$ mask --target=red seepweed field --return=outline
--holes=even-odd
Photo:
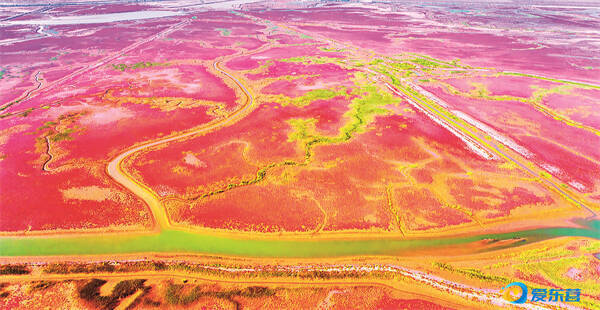
[[[0,308],[28,309],[35,304],[68,308],[139,309],[156,308],[274,308],[457,309],[514,307],[598,309],[600,177],[600,60],[597,56],[599,7],[589,3],[580,5],[451,3],[326,3],[318,1],[268,3],[257,1],[198,3],[179,1],[136,3],[38,3],[0,5]],[[520,300],[507,287],[516,281],[531,289],[579,290],[578,301]]]

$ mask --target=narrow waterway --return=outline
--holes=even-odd
[[[178,253],[189,253],[259,257],[321,257],[379,255],[405,255],[415,251],[467,244],[483,240],[491,240],[498,241],[516,239],[520,240],[501,247],[518,246],[534,242],[560,237],[574,236],[600,239],[600,220],[581,220],[577,228],[570,227],[544,228],[497,234],[487,234],[475,236],[448,237],[431,239],[411,239],[389,238],[365,239],[323,239],[263,238],[253,239],[245,237],[238,238],[175,230],[166,230],[159,233],[143,234],[122,234],[63,236],[0,237],[0,256],[37,256],[60,255],[114,254],[159,252]],[[485,251],[499,248],[489,246],[479,250],[475,247],[472,251]]]

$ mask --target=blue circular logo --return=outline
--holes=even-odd
[[[527,291],[528,291],[527,287],[524,283],[518,282],[513,282],[506,286],[507,287],[502,288],[503,292],[503,298],[508,301],[514,304],[521,304],[526,302],[527,298]]]

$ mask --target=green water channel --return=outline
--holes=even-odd
[[[124,235],[112,234],[100,235],[19,237],[0,237],[0,256],[31,256],[109,254],[142,253],[146,252],[191,253],[256,257],[323,257],[373,255],[400,255],[414,251],[446,246],[454,246],[479,241],[484,239],[505,240],[516,238],[525,239],[512,245],[520,245],[565,236],[574,236],[600,239],[600,220],[580,221],[581,227],[575,228],[544,228],[507,233],[425,239],[380,238],[374,239],[312,239],[297,240],[289,238],[271,239],[255,239],[228,237],[197,233],[187,231],[169,230],[154,234]]]

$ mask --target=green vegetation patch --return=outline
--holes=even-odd
[[[288,141],[300,141],[304,144],[305,152],[305,161],[308,162],[312,156],[312,150],[314,146],[321,144],[332,144],[344,142],[352,138],[354,134],[359,133],[364,131],[367,124],[371,122],[377,114],[382,114],[387,113],[387,109],[381,108],[386,105],[397,103],[399,99],[386,92],[383,92],[374,84],[366,82],[366,76],[362,73],[356,73],[354,81],[357,86],[351,93],[357,97],[352,100],[352,104],[349,105],[350,109],[344,115],[349,121],[339,129],[338,135],[333,137],[318,135],[315,128],[316,123],[314,119],[300,119],[290,120],[289,123],[294,130],[288,137]]]
[[[416,66],[408,62],[394,62],[390,64],[393,68],[400,70],[411,70],[416,68]]]
[[[357,87],[349,94],[345,88],[340,88],[340,93],[330,90],[314,90],[303,96],[293,98],[282,96],[276,97],[283,105],[291,103],[300,106],[304,106],[318,99],[328,99],[341,95],[349,97],[351,95],[355,97],[349,106],[350,110],[343,115],[350,121],[340,129],[339,135],[333,137],[318,135],[315,129],[316,119],[292,119],[288,121],[293,130],[288,137],[288,142],[299,141],[305,149],[305,156],[304,161],[300,162],[289,160],[269,164],[260,169],[254,178],[235,183],[231,183],[226,186],[191,198],[193,200],[204,198],[225,192],[238,187],[250,185],[260,182],[265,178],[269,170],[276,167],[291,166],[303,166],[309,164],[313,155],[313,149],[315,145],[341,143],[351,139],[354,134],[364,131],[367,124],[371,122],[376,114],[388,113],[382,106],[397,103],[399,99],[386,92],[382,92],[376,85],[368,81],[364,73],[356,73],[353,80]]]
[[[533,85],[531,86],[534,90],[535,89],[531,97],[531,100],[535,102],[541,103],[545,97],[550,95],[552,94],[556,94],[569,95],[573,89],[574,87],[570,85],[562,85],[554,87],[548,89],[539,87]]]
[[[207,297],[218,298],[230,301],[236,305],[236,309],[240,309],[241,305],[233,297],[259,298],[262,297],[267,297],[275,295],[275,291],[267,287],[257,286],[252,286],[242,289],[237,289],[218,291],[204,290],[202,286],[193,286],[182,284],[177,284],[169,283],[165,292],[165,299],[168,304],[188,306],[202,297]]]
[[[74,130],[70,128],[66,128],[64,131],[55,133],[49,137],[50,141],[55,142],[63,141],[66,140],[72,140],[72,138],[70,135],[73,131]]]
[[[80,298],[94,304],[99,308],[106,309],[113,309],[119,305],[120,300],[133,294],[140,289],[147,291],[151,288],[144,286],[146,280],[144,279],[124,280],[116,284],[112,291],[111,295],[107,296],[100,296],[100,288],[108,281],[100,279],[92,279],[81,287],[78,291]]]
[[[300,107],[306,106],[317,100],[328,100],[339,96],[348,97],[348,93],[344,87],[341,87],[337,89],[318,89],[312,90],[301,96],[295,97],[289,97],[281,95],[274,99],[278,102],[283,106],[290,104]]]
[[[429,59],[418,57],[420,58],[415,58],[410,60],[411,62],[419,65],[424,67],[435,68],[451,68],[451,66],[433,61]]]
[[[342,48],[342,49],[331,48],[327,47],[321,47],[320,50],[327,52],[342,52],[346,50]]]
[[[292,133],[290,133],[287,140],[291,142],[296,141],[301,141],[306,140],[317,135],[315,127],[317,120],[314,118],[300,118],[296,119],[289,119],[288,123],[293,129]]]
[[[177,284],[169,283],[166,289],[165,294],[165,301],[170,304],[177,305],[188,305],[194,302],[202,296],[201,291],[199,286],[194,287],[186,290],[186,285],[182,284]]]
[[[223,28],[215,28],[216,31],[221,32],[219,33],[223,36],[228,36],[232,33],[231,32],[229,29]]]
[[[38,127],[38,130],[41,130],[49,128],[53,126],[57,125],[57,122],[52,121],[48,121],[46,122],[40,127]]]
[[[129,64],[112,64],[113,69],[122,71],[131,70],[141,69],[146,68],[158,66],[166,66],[171,65],[167,63],[147,62],[137,62],[139,63]]]
[[[26,117],[30,114],[36,109],[33,108],[29,108],[25,110],[20,114],[20,116],[25,117]]]
[[[144,289],[144,284],[146,280],[144,279],[135,279],[131,280],[125,280],[120,282],[115,285],[112,291],[111,297],[119,299],[124,298],[133,294],[140,289]]]
[[[112,272],[117,271],[116,266],[107,262],[103,262],[98,264],[63,264],[55,263],[47,265],[43,270],[46,273],[60,274],[77,273],[91,273]],[[160,270],[159,268],[154,270]]]
[[[522,272],[526,275],[540,275],[558,286],[567,288],[572,287],[576,287],[588,292],[595,292],[600,290],[600,283],[595,278],[588,276],[587,279],[575,280],[565,276],[565,274],[572,268],[582,270],[592,268],[595,258],[583,255],[572,257],[565,257],[554,259],[541,259],[538,261],[532,261],[514,266],[516,269]]]
[[[375,71],[382,74],[386,76],[391,80],[393,85],[398,86],[401,84],[400,81],[397,76],[398,75],[396,71],[395,72],[393,68],[391,72],[385,65],[382,64],[375,66],[374,71]]]
[[[302,62],[306,61],[308,57],[303,56],[301,57],[293,57],[281,59],[278,59],[278,61],[283,62]]]
[[[461,274],[471,278],[477,279],[490,282],[494,282],[509,283],[511,280],[507,278],[499,276],[485,274],[478,270],[474,269],[458,269],[446,263],[437,262],[432,265],[438,268],[452,272]]]
[[[370,62],[369,61],[369,65],[377,65],[384,62],[382,59],[376,58],[378,59],[375,59]]]
[[[100,287],[104,285],[107,281],[106,280],[96,279],[92,279],[80,288],[78,292],[79,293],[79,297],[83,299],[88,301],[92,301],[99,297],[100,297]]]
[[[6,265],[1,265],[0,268],[0,275],[18,275],[27,274],[31,273],[31,270],[26,265],[18,264],[10,264]]]
[[[29,293],[37,292],[38,291],[42,291],[54,286],[54,285],[58,283],[55,281],[45,281],[43,280],[39,281],[33,281],[29,289]]]
[[[306,65],[311,64],[317,64],[334,63],[338,63],[345,59],[341,58],[337,58],[321,56],[317,57],[318,56],[301,56],[297,57],[293,57],[281,59],[276,60],[282,62],[286,62],[301,63]]]

